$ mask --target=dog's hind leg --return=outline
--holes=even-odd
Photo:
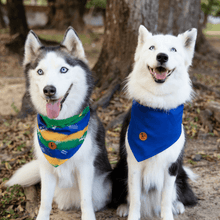
[[[41,203],[39,213],[37,217],[37,220],[49,220],[50,213],[52,208],[52,203],[54,195],[54,193],[56,185],[56,180],[57,180],[55,176],[45,168],[43,167],[41,168],[40,166],[41,182]]]
[[[94,176],[94,168],[93,163],[89,163],[88,161],[83,161],[84,163],[77,169],[81,169],[77,171],[78,183],[80,192],[81,202],[81,209],[82,215],[81,219],[84,220],[94,220],[96,219],[95,216],[92,199],[92,191]]]
[[[178,172],[178,164],[177,162],[172,164],[171,165],[167,171],[165,171],[165,175],[164,184],[162,192],[161,211],[161,218],[164,220],[174,220],[172,209],[173,203],[173,190],[175,190],[175,186],[176,176]]]

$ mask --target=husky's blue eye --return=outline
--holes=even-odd
[[[151,50],[155,49],[155,46],[152,46],[148,49]]]
[[[36,72],[40,75],[43,75],[44,73],[42,69],[40,69]]]
[[[65,73],[69,70],[65,67],[62,67],[60,70],[61,73]]]
[[[171,50],[171,52],[177,52],[176,48],[172,47]]]

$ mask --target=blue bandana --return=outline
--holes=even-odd
[[[179,107],[167,111],[159,109],[155,109],[148,107],[142,105],[135,101],[133,101],[131,113],[131,118],[128,130],[128,141],[131,149],[137,161],[140,162],[156,155],[165,150],[175,143],[179,138],[181,134],[182,130],[182,118],[184,105],[180,105]]]

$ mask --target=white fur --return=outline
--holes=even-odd
[[[30,31],[27,37],[25,44],[25,51],[23,64],[24,66],[30,62],[30,60],[38,54],[38,51],[39,49],[42,45],[38,38],[37,39],[33,31]]]
[[[23,186],[26,187],[33,185],[39,182],[40,182],[40,174],[39,165],[37,160],[34,160],[29,163],[24,165],[22,168],[22,170],[17,170],[10,180],[6,184],[10,186],[15,184],[15,183]]]
[[[111,184],[110,180],[106,178],[108,173],[101,174],[97,172],[94,163],[99,148],[95,139],[98,125],[97,120],[91,117],[89,123],[87,134],[84,142],[77,153],[66,162],[57,168],[53,167],[46,159],[41,150],[38,141],[36,128],[34,134],[34,145],[36,160],[27,164],[17,171],[13,177],[5,184],[8,186],[19,184],[23,186],[28,186],[36,183],[41,180],[41,203],[38,215],[36,220],[49,220],[50,213],[52,206],[52,202],[54,197],[59,208],[65,210],[73,207],[77,208],[81,208],[82,214],[82,220],[95,220],[95,211],[99,210],[105,206],[111,197]],[[48,85],[53,85],[56,89],[56,98],[58,99],[63,97],[72,83],[73,85],[69,94],[64,103],[61,111],[57,119],[64,119],[75,115],[80,109],[85,98],[88,87],[86,79],[86,74],[80,66],[74,66],[68,65],[58,52],[49,52],[41,59],[36,68],[29,71],[30,87],[30,93],[32,101],[38,113],[46,115],[46,100],[43,92],[43,88]],[[73,30],[69,29],[62,44],[71,52],[71,45],[75,47],[74,57],[86,59],[82,45],[80,41]],[[41,45],[39,41],[34,39],[35,37],[31,31],[26,41],[25,54],[25,59],[24,64],[28,64],[35,55],[31,52],[38,53]],[[59,73],[62,66],[68,68],[68,72],[64,74]],[[41,68],[45,74],[40,75],[36,72]]]
[[[157,35],[153,36],[142,24],[139,29],[139,33],[138,44],[135,55],[135,61],[134,68],[128,78],[126,87],[129,98],[137,100],[143,105],[150,107],[168,110],[174,108],[191,100],[192,94],[191,82],[188,73],[188,68],[192,61],[197,31],[193,29],[182,34],[177,37],[169,35]],[[176,161],[180,154],[183,148],[185,140],[185,134],[182,126],[182,132],[180,137],[177,142],[161,153],[153,157],[141,162],[137,162],[130,148],[127,138],[125,143],[127,152],[128,174],[128,190],[129,188],[128,198],[129,206],[121,205],[116,212],[121,216],[125,216],[128,214],[128,220],[138,220],[142,217],[147,216],[151,216],[154,214],[160,214],[163,220],[173,220],[173,214],[184,213],[184,207],[182,203],[177,200],[175,181],[176,177],[169,174],[168,170],[170,165]],[[171,75],[166,80],[163,84],[156,83],[153,78],[147,67],[155,68],[157,65],[156,56],[160,53],[166,53],[169,59],[165,66],[169,70],[175,69]],[[190,178],[194,176],[192,172],[188,168],[184,168]],[[176,48],[177,52],[171,51],[172,46]],[[186,41],[190,38],[189,45],[185,46]],[[153,50],[148,50],[152,45],[156,48]],[[152,191],[149,191],[152,187],[156,189]]]
[[[77,36],[74,30],[70,27],[69,28],[71,29],[70,33],[67,29],[67,33],[66,31],[65,36],[63,42],[60,44],[64,45],[73,56],[84,61],[86,63],[88,62],[85,56],[84,48],[83,47],[82,43]]]
[[[77,106],[80,106],[83,102],[85,98],[87,89],[85,72],[81,67],[77,66],[73,67],[67,64],[64,59],[57,54],[53,52],[49,52],[44,59],[40,61],[36,69],[30,71],[29,76],[30,80],[30,84],[29,91],[33,102],[37,103],[36,108],[37,112],[41,114],[46,115],[46,98],[44,97],[43,88],[47,85],[52,85],[57,89],[56,95],[56,99],[63,98],[66,92],[73,82],[73,85],[71,91],[75,91],[69,94],[67,99],[64,103],[62,110],[57,118],[58,119],[64,119],[72,116],[76,114],[78,110]],[[67,73],[63,74],[60,73],[60,67],[65,67],[69,69]],[[37,70],[41,68],[44,72],[44,75],[38,75]],[[71,107],[76,105],[76,108]]]
[[[129,187],[129,195],[130,207],[129,212],[134,213],[127,219],[132,220],[139,219],[142,212],[142,216],[151,216],[155,214],[159,214],[162,208],[162,215],[164,215],[164,219],[172,219],[170,216],[173,208],[177,214],[180,211],[175,207],[172,206],[172,202],[176,201],[177,197],[174,189],[174,185],[175,177],[169,175],[168,170],[170,164],[176,161],[181,151],[185,141],[184,132],[182,128],[182,133],[180,137],[177,142],[167,149],[159,154],[151,158],[141,162],[137,162],[131,150],[128,142],[126,137],[126,147],[128,155],[127,159],[129,171],[128,179]],[[149,192],[150,187],[156,187],[156,192]],[[161,196],[162,198],[162,207],[157,207],[161,202]],[[142,190],[145,192],[143,194]]]
[[[196,36],[196,29],[190,30],[190,38],[193,33],[192,42],[190,48],[185,48],[184,46],[185,42],[189,36],[185,33],[177,37],[169,35],[158,35],[152,36],[152,34],[148,32],[144,26],[140,26],[138,44],[135,55],[135,61],[134,68],[128,78],[127,89],[127,93],[130,99],[140,100],[141,104],[154,108],[167,109],[175,108],[179,105],[191,100],[192,93],[191,82],[187,71],[191,62],[194,51],[192,48],[194,48]],[[147,65],[153,68],[157,65],[156,57],[158,53],[165,53],[169,56],[169,60],[166,65],[167,69],[172,69],[176,68],[174,72],[167,79],[165,83],[161,84],[156,83],[148,70]],[[177,52],[169,51],[173,47],[177,48]],[[155,50],[149,50],[149,47],[153,45],[155,46]],[[191,57],[191,60],[188,59]]]
[[[196,182],[196,181],[199,176],[197,174],[193,173],[191,169],[187,167],[183,166],[185,167],[183,167],[185,171],[186,172],[188,177],[194,182]]]

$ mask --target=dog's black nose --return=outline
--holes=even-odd
[[[156,58],[158,62],[160,62],[162,64],[168,61],[168,55],[164,53],[159,53]]]
[[[56,88],[54,86],[50,85],[49,86],[45,86],[43,90],[43,91],[46,96],[53,97],[51,96],[55,95],[56,91]]]

